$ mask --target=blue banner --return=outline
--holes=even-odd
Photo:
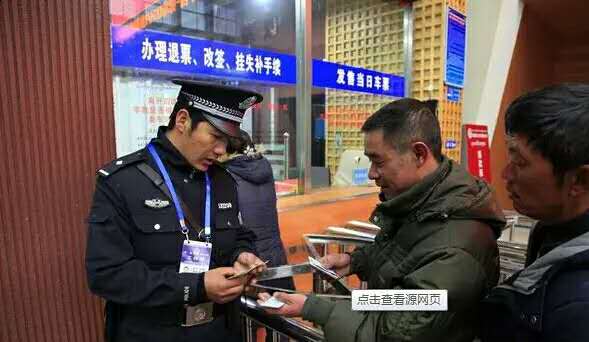
[[[113,66],[154,70],[175,74],[199,74],[211,76],[254,81],[296,84],[296,58],[292,55],[278,53],[266,50],[250,48],[238,45],[146,30],[138,30],[112,25],[112,42]],[[399,76],[325,61],[313,60],[313,86],[399,97],[404,96],[404,78]]]
[[[370,70],[319,60],[313,60],[313,86],[318,87],[330,88],[390,96],[400,97],[404,97],[404,78],[396,75],[382,73]]]
[[[465,54],[466,34],[466,19],[464,15],[457,11],[449,7],[448,9],[447,22],[447,38],[446,57],[445,80],[446,84],[461,88],[464,86]]]
[[[196,74],[260,81],[292,84],[296,83],[296,60],[294,56],[263,50],[249,48],[237,45],[193,38],[147,30],[136,30],[118,26],[112,26],[112,36],[113,66],[128,67],[179,73]]]

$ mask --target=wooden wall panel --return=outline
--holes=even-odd
[[[87,288],[84,267],[84,254],[86,234],[85,220],[93,187],[95,168],[115,155],[108,0],[6,0],[0,2],[0,35],[3,45],[0,51],[0,137],[0,156],[2,163],[0,214],[0,341],[71,342],[102,340],[102,309],[98,299],[90,295]]]
[[[493,186],[497,192],[500,203],[505,209],[513,209],[512,203],[507,196],[505,188],[505,183],[501,177],[501,172],[506,163],[506,144],[504,130],[504,113],[510,103],[523,93],[552,84],[567,82],[589,82],[589,43],[581,32],[586,29],[585,20],[579,13],[585,13],[589,3],[577,0],[564,3],[556,1],[530,1],[526,2],[498,117],[491,148],[492,162]]]
[[[556,55],[554,70],[554,81],[558,83],[563,82],[580,82],[589,83],[589,40],[585,39],[570,39],[566,41],[558,51]]]
[[[503,209],[513,209],[512,203],[508,196],[501,173],[506,164],[506,157],[507,153],[504,129],[504,113],[510,103],[516,98],[525,92],[545,86],[553,83],[554,60],[558,45],[557,35],[553,32],[533,13],[524,9],[507,79],[491,147],[491,162],[492,186],[496,190],[498,199]]]

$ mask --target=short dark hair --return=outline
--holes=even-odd
[[[169,118],[168,126],[167,126],[169,130],[173,129],[175,125],[176,116],[179,111],[183,109],[187,110],[191,119],[191,130],[195,129],[199,123],[206,120],[203,115],[201,111],[188,106],[181,102],[176,102],[176,103]]]
[[[555,175],[562,181],[565,172],[585,164],[589,164],[589,84],[575,84],[569,83],[549,86],[523,95],[511,103],[505,114],[505,130],[507,135],[521,134],[528,139],[528,144],[552,164]]]
[[[382,107],[369,117],[362,126],[362,131],[365,133],[379,129],[383,130],[384,139],[388,140],[395,149],[402,153],[407,151],[413,142],[421,141],[429,147],[436,161],[442,161],[441,144],[441,136],[439,122],[435,113],[437,104],[437,100],[421,101],[410,98],[406,98],[391,102]]]

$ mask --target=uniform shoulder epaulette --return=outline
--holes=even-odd
[[[130,154],[114,160],[97,170],[97,175],[104,177],[108,177],[120,170],[130,165],[132,165],[145,160],[146,158],[146,154],[144,150],[140,150]]]

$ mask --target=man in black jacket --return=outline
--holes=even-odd
[[[508,139],[508,163],[503,172],[509,194],[517,211],[540,221],[532,231],[529,240],[526,267],[493,290],[484,302],[484,326],[482,330],[482,341],[589,341],[589,243],[589,84],[564,84],[549,87],[523,95],[512,103],[506,113],[505,122]]]
[[[106,333],[108,341],[173,342],[190,341],[240,341],[239,331],[228,329],[235,310],[234,300],[241,294],[247,282],[245,277],[231,279],[232,275],[262,263],[253,253],[253,233],[242,227],[234,181],[229,173],[215,162],[225,152],[229,136],[238,136],[241,119],[247,108],[263,99],[259,94],[232,88],[189,81],[175,81],[182,86],[168,126],[160,128],[157,136],[143,149],[114,161],[98,170],[95,192],[89,218],[86,264],[89,286],[94,293],[106,300]]]

